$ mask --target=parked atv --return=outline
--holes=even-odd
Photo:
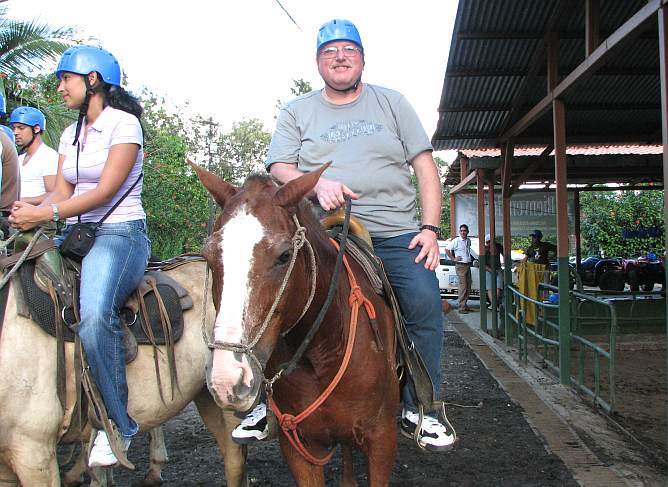
[[[630,286],[631,291],[638,291],[641,289],[644,291],[652,291],[655,283],[660,283],[665,290],[665,270],[664,263],[658,258],[656,254],[651,253],[644,256],[639,257],[635,259],[626,259],[624,262],[624,268],[627,280]]]
[[[593,256],[589,256],[582,261],[580,267],[580,277],[583,285],[594,287],[598,287],[602,290],[609,291],[623,291],[626,279],[623,264],[623,260],[619,258],[601,258]]]

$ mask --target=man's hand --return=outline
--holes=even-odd
[[[314,190],[320,205],[325,211],[329,211],[341,207],[345,205],[344,195],[349,195],[354,200],[358,199],[359,195],[354,192],[342,183],[324,178],[321,177],[315,187]]]
[[[424,268],[434,271],[439,264],[440,259],[438,243],[436,234],[430,230],[425,229],[416,235],[411,241],[408,247],[409,249],[413,249],[420,244],[421,249],[415,260],[415,263],[419,263],[425,258]]]

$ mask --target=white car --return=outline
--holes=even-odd
[[[438,279],[441,296],[456,296],[458,289],[458,279],[455,268],[455,263],[446,256],[445,249],[452,239],[446,240],[439,240],[440,263],[435,272]],[[478,267],[472,267],[472,277],[471,296],[479,296],[480,292],[480,275]],[[471,253],[475,260],[479,258],[479,239],[476,237],[471,237]],[[511,257],[513,262],[519,261],[523,258],[523,254],[512,250]],[[501,256],[501,261],[503,265],[503,256]],[[512,277],[516,280],[516,274]]]

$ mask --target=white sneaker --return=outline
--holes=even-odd
[[[268,436],[268,424],[266,414],[266,405],[261,402],[256,406],[232,432],[232,437],[235,442],[241,444],[247,444],[266,439]]]
[[[93,444],[88,461],[88,467],[109,467],[117,464],[118,460],[112,450],[107,436],[104,431],[99,430]],[[127,451],[130,445],[131,439],[129,438],[121,437],[122,445],[125,451]]]
[[[447,429],[438,419],[424,415],[418,439],[421,446],[431,451],[445,451],[449,450],[453,447],[455,440],[454,434],[448,434]],[[402,434],[407,437],[413,439],[419,420],[419,414],[405,409],[402,411],[401,430]]]

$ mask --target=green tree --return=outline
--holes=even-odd
[[[644,190],[642,191],[624,191],[582,192],[580,196],[582,240],[583,255],[603,253],[608,256],[631,257],[653,252],[659,254],[664,252],[663,236],[664,232],[663,191]],[[623,238],[623,230],[641,230],[650,228],[659,229],[659,235],[654,237],[648,236],[633,238]]]
[[[191,153],[186,129],[180,117],[167,111],[164,101],[149,93],[144,93],[143,100],[144,111],[143,122],[145,134],[145,174],[142,198],[147,217],[149,234],[152,244],[152,255],[164,259],[186,252],[199,252],[207,234],[207,224],[209,216],[208,194],[191,169],[185,162],[186,156]]]
[[[248,119],[234,123],[231,131],[222,135],[219,141],[219,148],[222,160],[226,161],[226,166],[229,172],[228,181],[238,184],[242,183],[251,173],[263,170],[268,148],[271,138],[271,134],[265,130],[261,122],[257,119]]]
[[[0,5],[0,89],[7,96],[7,113],[17,106],[24,105],[35,106],[44,112],[48,121],[46,139],[49,145],[56,146],[61,132],[71,119],[55,90],[56,81],[54,76],[36,76],[62,54],[72,43],[72,39],[75,32],[73,28],[53,28],[47,24],[31,21],[21,21],[7,18],[7,7]]]
[[[313,89],[310,83],[302,78],[297,79],[293,79],[293,85],[290,89],[291,93],[294,97],[297,97],[310,92],[314,90]],[[285,103],[278,98],[276,105],[277,111],[281,109]]]

